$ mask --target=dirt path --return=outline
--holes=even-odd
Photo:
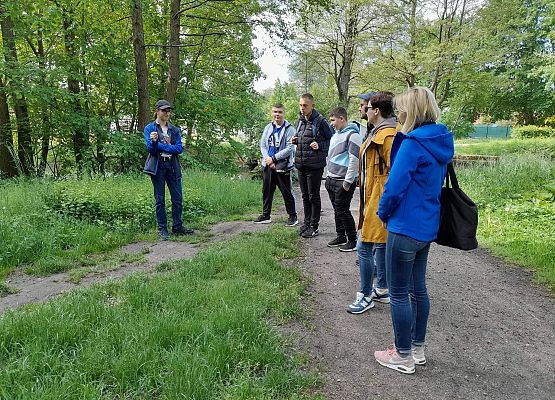
[[[310,353],[324,382],[321,392],[329,399],[497,399],[555,399],[555,298],[544,289],[533,285],[531,274],[519,268],[508,266],[484,250],[464,252],[433,245],[430,254],[427,278],[431,304],[427,341],[427,366],[418,366],[415,375],[405,375],[382,367],[373,359],[373,352],[393,343],[389,305],[376,303],[376,307],[361,315],[351,315],[344,310],[353,301],[359,286],[358,269],[355,265],[355,253],[342,253],[325,245],[335,237],[332,208],[326,193],[322,189],[323,209],[320,236],[312,239],[303,239],[305,260],[300,266],[312,282],[303,302],[309,310],[309,330],[299,324],[292,328],[298,341],[295,346]],[[356,199],[351,210],[356,210]]]
[[[181,259],[189,259],[193,257],[207,245],[216,241],[224,240],[238,234],[245,232],[254,232],[267,229],[269,225],[258,225],[248,221],[234,221],[213,225],[210,230],[211,236],[209,240],[200,244],[190,244],[185,242],[173,241],[139,242],[130,244],[122,248],[123,253],[145,253],[146,262],[138,264],[127,264],[113,270],[100,273],[90,274],[81,279],[78,284],[71,282],[69,271],[40,278],[34,277],[17,271],[7,278],[6,282],[18,292],[0,298],[0,314],[10,310],[18,308],[26,304],[44,301],[73,289],[89,286],[94,283],[111,279],[117,279],[135,272],[148,271],[163,262]]]

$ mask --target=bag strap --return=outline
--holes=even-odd
[[[446,187],[450,188],[450,184],[455,189],[459,189],[459,185],[454,168],[453,163],[451,162],[447,164],[447,169],[446,173],[445,180]]]
[[[380,175],[383,175],[384,171],[384,165],[386,165],[386,163],[385,159],[380,153],[378,144],[374,142],[371,142],[371,146],[372,144],[376,150],[376,152],[378,155],[379,160],[378,165]]]

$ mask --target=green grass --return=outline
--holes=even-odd
[[[489,139],[473,139],[457,140],[455,147],[455,153],[463,155],[494,155],[498,156],[512,154],[533,154],[548,158],[555,158],[555,138],[540,138],[536,139],[505,139],[501,140]]]
[[[165,272],[154,275],[133,275],[119,281],[97,285],[87,289],[75,291],[45,304],[28,306],[0,317],[0,399],[52,399],[56,398],[99,399],[302,399],[317,398],[305,394],[317,381],[314,376],[300,373],[299,357],[288,353],[286,344],[273,325],[301,315],[299,297],[306,284],[297,268],[282,267],[280,259],[297,256],[297,242],[295,232],[280,227],[264,234],[242,236],[227,242],[213,246],[191,260],[168,264]],[[255,249],[257,257],[244,257]]]
[[[496,254],[516,263],[533,269],[538,282],[545,283],[555,291],[555,164],[551,158],[539,155],[538,151],[530,151],[526,148],[537,146],[540,141],[534,140],[520,151],[509,151],[509,154],[501,155],[500,160],[497,164],[488,166],[458,167],[457,172],[462,189],[478,204],[480,212],[479,231],[479,241],[481,245],[489,248]],[[507,149],[512,149],[513,143],[505,141],[498,141],[494,143],[476,144],[485,148],[503,146]]]
[[[156,226],[151,182],[146,175],[131,175],[104,179],[52,181],[44,179],[0,181],[0,240],[2,244],[0,251],[0,278],[5,276],[16,267],[23,267],[33,274],[44,275],[81,267],[86,255],[111,251],[128,242],[142,238],[156,239]],[[238,215],[254,210],[260,203],[260,182],[220,175],[208,172],[185,171],[183,176],[184,206],[184,222],[196,228],[202,228],[213,222],[234,218]],[[170,211],[169,193],[167,199],[167,210]]]

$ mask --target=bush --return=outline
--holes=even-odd
[[[467,138],[474,131],[474,127],[471,121],[467,118],[461,118],[459,112],[447,111],[442,114],[441,118],[441,122],[446,125],[453,134],[456,139]]]
[[[142,171],[145,159],[147,154],[143,138],[141,134],[137,132],[133,134],[115,131],[110,133],[108,143],[106,143],[106,156],[107,158],[105,167],[107,171],[111,171],[117,173],[124,173],[130,171]]]
[[[529,125],[525,126],[518,126],[513,128],[512,133],[512,137],[521,139],[528,138],[542,138],[555,137],[555,129],[547,126],[540,126]]]
[[[103,226],[107,226],[113,229],[141,229],[154,227],[153,206],[153,201],[152,189],[147,185],[135,186],[131,191],[129,186],[116,184],[112,181],[94,181],[86,182],[65,182],[61,185],[57,185],[53,191],[45,195],[44,201],[48,209],[58,214]],[[204,216],[209,212],[210,206],[201,193],[193,188],[185,187],[183,191],[183,217],[189,220]],[[166,207],[168,214],[171,207]]]

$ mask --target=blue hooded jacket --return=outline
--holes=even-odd
[[[388,232],[404,235],[420,241],[431,242],[436,238],[439,225],[440,209],[440,195],[446,172],[446,165],[451,161],[454,154],[454,144],[453,135],[447,129],[445,125],[432,123],[420,126],[400,140],[395,140],[393,146],[401,146],[392,150],[392,167],[379,204],[378,215],[381,220],[387,223]]]

